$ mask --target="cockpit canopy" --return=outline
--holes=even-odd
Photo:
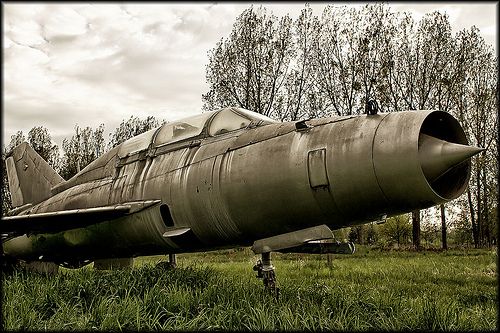
[[[207,121],[213,114],[213,112],[205,113],[177,121],[170,122],[162,125],[157,134],[154,141],[154,146],[159,146],[172,143],[197,136],[201,134],[204,128]]]
[[[252,126],[262,126],[278,122],[261,114],[239,108],[230,107],[211,112],[202,113],[202,114],[167,123],[158,128],[145,132],[124,142],[117,153],[120,158],[132,155],[141,151],[148,149],[151,143],[156,147],[167,145],[185,140],[210,136],[216,136],[246,128],[252,124]]]

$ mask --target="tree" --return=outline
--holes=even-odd
[[[267,13],[266,9],[262,7],[256,9],[252,6],[247,9],[237,18],[230,35],[226,40],[222,39],[209,54],[209,62],[206,73],[206,78],[210,88],[208,92],[202,96],[205,111],[228,106],[236,106],[251,110],[268,116],[273,112],[279,91],[285,80],[292,53],[291,18],[287,15],[279,20],[276,16]]]
[[[495,114],[497,94],[498,70],[495,57],[491,46],[486,45],[477,28],[473,27],[468,30],[463,30],[458,33],[456,39],[456,49],[454,67],[456,71],[455,78],[460,83],[456,87],[456,92],[453,96],[455,107],[453,112],[463,125],[471,144],[489,149],[472,159],[472,173],[465,204],[470,214],[474,243],[476,247],[482,246],[485,240],[489,245],[492,241],[492,232],[495,222],[492,212],[496,210],[498,199],[498,158],[495,154],[496,132],[498,121],[498,113]]]
[[[392,111],[388,96],[386,80],[390,67],[394,61],[394,47],[393,42],[395,39],[397,28],[397,15],[391,12],[389,7],[379,4],[370,4],[365,6],[358,12],[360,16],[356,48],[357,60],[356,66],[359,68],[359,81],[361,85],[359,101],[364,106],[369,100],[374,99],[378,101],[379,105],[383,111]]]
[[[428,246],[432,246],[435,244],[439,241],[439,237],[438,237],[440,226],[434,223],[434,221],[427,219],[423,218],[425,219],[422,219],[421,230],[421,234],[420,232],[422,242],[428,247]]]
[[[361,224],[362,225],[358,225],[351,227],[348,235],[349,241],[354,242],[358,244],[365,244],[368,242],[367,235],[367,228],[366,226]]]
[[[349,115],[356,112],[357,101],[359,92],[361,88],[361,84],[358,80],[358,73],[359,69],[356,65],[356,34],[358,30],[357,23],[359,18],[356,9],[344,7],[339,8],[327,6],[322,13],[321,22],[321,26],[318,37],[315,40],[314,55],[313,60],[315,68],[317,84],[318,89],[321,95],[325,96],[328,106],[329,111],[333,114],[339,115]]]
[[[26,141],[25,137],[22,131],[17,131],[16,134],[15,134],[11,136],[11,140],[9,144],[4,150],[6,154],[10,154],[11,151],[17,146],[22,143]]]
[[[454,240],[453,241],[455,245],[469,247],[470,245],[474,245],[474,241],[472,235],[472,226],[469,220],[468,211],[461,209],[458,214],[458,216],[452,224],[451,223],[452,227],[450,231],[450,240]]]
[[[110,140],[108,144],[108,148],[112,148],[131,138],[135,136],[143,133],[149,130],[159,126],[159,121],[153,116],[149,116],[145,119],[142,120],[137,117],[132,116],[127,120],[122,120],[118,128],[116,128],[114,132],[110,134]]]
[[[104,153],[105,144],[103,136],[104,128],[104,124],[101,124],[98,128],[94,130],[88,126],[82,130],[77,124],[75,127],[75,134],[69,139],[64,139],[62,145],[64,153],[60,175],[65,179],[69,179],[94,160]]]
[[[293,48],[293,53],[294,59],[286,76],[285,82],[282,90],[278,92],[277,106],[274,108],[275,118],[291,121],[307,117],[311,118],[323,114],[322,102],[319,98],[315,85],[315,80],[313,64],[311,60],[316,38],[319,32],[319,23],[317,18],[312,15],[312,9],[306,4],[299,17],[294,23],[292,32],[294,37]]]
[[[411,212],[412,220],[412,237],[413,247],[417,250],[419,250],[421,246],[420,237],[421,229],[420,222],[421,224],[420,214],[420,210],[415,210]]]
[[[445,208],[444,204],[441,204],[440,206],[441,220],[441,237],[442,249],[446,250],[448,249],[447,236],[447,229],[445,213]]]
[[[28,133],[28,142],[31,146],[52,168],[57,171],[60,166],[59,153],[59,149],[57,145],[52,143],[51,135],[49,134],[48,129],[42,126],[38,126],[32,128]]]
[[[379,240],[379,236],[378,231],[376,227],[375,223],[371,222],[367,227],[366,238],[366,243],[370,245],[372,245],[378,242]]]
[[[388,218],[384,224],[380,225],[380,234],[390,243],[395,242],[398,247],[409,242],[411,233],[412,225],[409,220],[409,214],[404,214],[394,217]]]
[[[469,141],[475,145],[490,148],[473,160],[472,175],[467,195],[458,200],[469,213],[476,246],[483,242],[490,244],[495,241],[494,220],[497,215],[499,165],[497,132],[499,115],[492,113],[496,108],[498,66],[491,46],[486,45],[475,27],[453,35],[448,16],[437,11],[427,14],[417,22],[409,13],[392,13],[385,4],[369,4],[361,8],[326,6],[320,18],[315,16],[307,4],[290,30],[288,15],[280,21],[261,7],[258,11],[250,7],[239,16],[229,38],[221,40],[211,52],[206,75],[211,89],[204,95],[205,109],[233,105],[268,114],[280,120],[296,120],[307,116],[360,114],[369,99],[376,99],[382,111],[391,112],[404,110],[437,109],[454,114],[464,127]],[[412,213],[414,247],[420,247],[420,211]],[[446,216],[444,205],[441,209],[442,243],[447,244]],[[267,48],[271,40],[282,41],[274,54]],[[262,50],[267,50],[268,57],[263,56]],[[282,36],[292,37],[283,42]]]

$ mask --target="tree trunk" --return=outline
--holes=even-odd
[[[482,212],[481,207],[482,209],[481,200],[481,190],[480,173],[479,164],[480,163],[476,162],[477,173],[476,180],[476,184],[477,188],[476,189],[477,211],[477,225],[478,243],[478,247],[481,247],[483,242],[483,229]]]
[[[416,210],[412,212],[412,235],[413,245],[416,250],[420,250],[420,210]]]
[[[441,222],[442,240],[442,248],[445,250],[447,250],[447,230],[445,213],[445,209],[444,204],[442,204],[440,205],[441,213]]]
[[[358,244],[364,244],[365,240],[365,234],[364,236],[365,231],[364,229],[364,225],[359,225],[354,228],[356,228],[357,238]]]
[[[491,245],[491,223],[489,211],[488,194],[488,189],[486,177],[486,170],[483,169],[482,175],[483,193],[484,202],[483,203],[483,226],[484,236],[486,237],[486,241],[489,248]]]
[[[470,213],[472,228],[472,234],[474,243],[474,247],[477,248],[479,247],[479,239],[478,230],[475,219],[474,208],[472,202],[471,193],[470,188],[467,189],[467,193],[469,208]]]

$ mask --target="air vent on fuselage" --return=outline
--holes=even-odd
[[[170,210],[167,204],[161,204],[160,207],[160,213],[163,221],[166,227],[174,227],[174,223],[171,215]]]

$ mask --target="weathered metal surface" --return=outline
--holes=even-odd
[[[309,181],[311,188],[316,189],[322,187],[328,187],[329,185],[326,169],[326,148],[321,149],[309,151],[308,158],[308,169]]]
[[[126,141],[122,144],[120,146],[117,154],[119,158],[123,158],[129,156],[139,153],[139,152],[147,150],[150,145],[152,141],[153,137],[157,131],[156,128],[136,136]]]
[[[52,233],[75,228],[80,228],[99,223],[112,220],[130,214],[135,213],[143,209],[160,203],[159,199],[146,201],[132,202],[108,206],[59,211],[33,214],[25,213],[15,216],[6,217],[2,219],[1,228],[2,232],[30,233],[34,234],[38,233],[47,232]]]
[[[454,198],[464,191],[470,174],[470,149],[453,149],[453,154],[464,161],[435,179],[429,175],[426,156],[423,165],[420,149],[427,150],[426,136],[461,145],[467,144],[463,131],[455,119],[444,112],[432,111],[406,112],[365,116],[334,117],[308,120],[297,130],[294,122],[280,123],[241,109],[228,108],[164,125],[138,138],[134,138],[111,150],[92,163],[71,179],[51,186],[53,196],[18,213],[35,214],[107,207],[133,201],[156,200],[161,204],[130,214],[86,227],[39,235],[17,237],[4,243],[4,250],[10,255],[33,260],[41,255],[48,260],[76,265],[98,259],[207,250],[225,247],[250,245],[257,240],[316,227],[324,224],[333,229],[431,206]],[[30,196],[35,189],[21,186],[21,194]],[[39,174],[45,174],[43,162]],[[449,160],[449,153],[440,157]]]
[[[7,173],[9,181],[9,186],[12,196],[12,204],[15,207],[30,203],[34,204],[43,201],[51,196],[51,188],[56,185],[64,181],[62,177],[53,170],[25,141],[15,148],[6,160]]]
[[[425,134],[421,134],[419,142],[419,159],[425,176],[429,183],[433,183],[440,177],[457,165],[463,162],[464,156],[468,156],[470,157],[484,150],[483,148],[472,147],[470,146],[447,142]]]
[[[6,159],[6,166],[7,174],[9,182],[9,188],[11,196],[12,204],[14,207],[18,207],[25,204],[25,203],[20,185],[19,179],[17,175],[17,172],[13,156]]]
[[[310,241],[316,240],[331,239],[333,236],[332,231],[325,225],[321,225],[314,227],[308,228],[263,239],[255,241],[252,246],[252,251],[257,254],[274,251],[282,250],[288,248],[296,247]]]
[[[98,181],[115,178],[117,162],[119,160],[117,152],[121,146],[117,146],[104,154],[100,157],[92,162],[88,165],[76,175],[67,181],[61,183],[53,187],[51,190],[52,195],[55,195],[77,185],[88,183],[94,181]]]
[[[457,121],[449,114],[440,111],[428,112],[421,111],[412,113],[409,118],[406,113],[390,113],[381,121],[373,141],[373,166],[380,187],[391,206],[394,214],[405,212],[422,207],[426,207],[441,203],[457,197],[465,190],[469,176],[470,160],[464,155],[462,166],[458,166],[457,174],[448,178],[447,183],[441,188],[429,183],[423,172],[419,156],[419,142],[421,133],[431,135],[437,138],[445,138],[454,143],[467,144],[466,138]],[[435,123],[440,124],[438,128]]]
[[[332,239],[331,240],[319,241],[311,241],[295,247],[292,247],[279,250],[276,252],[287,253],[297,253],[320,254],[353,254],[355,251],[355,247],[354,243],[350,242],[338,242]]]
[[[53,233],[38,234],[29,236],[25,235],[12,239],[4,244],[4,254],[17,256],[16,254],[26,260],[36,260],[42,255],[44,260],[65,264],[66,266],[77,267],[81,264],[88,263],[97,258],[134,257],[140,254],[151,254],[169,252],[179,248],[173,241],[162,236],[169,228],[165,225],[160,207],[156,201],[151,202],[127,204],[118,206],[128,211],[128,216],[123,210],[120,217],[78,228],[74,228],[71,221],[69,221],[69,229]]]

